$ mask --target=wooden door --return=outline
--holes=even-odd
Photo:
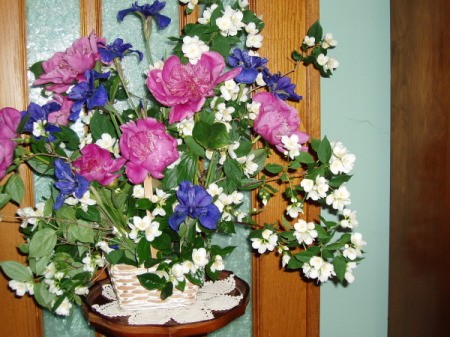
[[[314,337],[319,336],[319,289],[313,282],[304,283],[298,272],[290,273],[280,270],[279,258],[273,254],[253,258],[253,336],[258,337]],[[279,0],[275,1],[255,0],[252,4],[256,13],[262,16],[266,24],[263,31],[264,41],[260,54],[269,59],[268,65],[269,69],[279,69],[283,75],[292,69],[292,64],[289,60],[290,53],[301,44],[308,28],[318,17],[318,1],[304,0]],[[297,91],[303,95],[304,99],[294,105],[300,113],[306,132],[317,139],[320,135],[320,115],[319,84],[320,80],[317,72],[312,69],[300,67],[291,77],[292,81],[297,84]],[[271,200],[270,207],[263,212],[256,220],[260,223],[278,221],[280,213],[286,206],[280,197],[276,200]],[[305,215],[310,219],[317,218],[318,209],[308,208]]]
[[[317,337],[319,333],[319,289],[312,283],[303,283],[299,273],[286,273],[279,270],[279,259],[271,255],[253,259],[253,336],[258,337],[272,336],[295,337]],[[318,0],[278,0],[274,1],[252,0],[251,5],[258,15],[262,15],[266,24],[264,31],[264,47],[260,50],[261,55],[270,59],[269,64],[270,69],[278,69],[284,74],[293,68],[288,56],[293,49],[298,49],[308,28],[318,17]],[[0,9],[4,16],[0,24],[0,70],[0,77],[2,85],[0,91],[0,107],[11,106],[24,109],[28,102],[26,71],[25,0],[10,1],[0,0]],[[19,337],[31,337],[42,336],[40,312],[30,299],[17,300],[7,287],[6,281],[1,277],[0,282],[0,330],[2,336]],[[297,84],[298,92],[305,98],[296,105],[304,122],[303,129],[314,137],[320,137],[319,78],[317,72],[300,67],[290,78]],[[81,34],[86,35],[92,30],[101,31],[101,0],[80,0]],[[10,221],[3,221],[0,230],[0,260],[9,259],[21,259],[14,249],[21,240],[17,229],[18,223],[11,224]],[[283,206],[282,200],[276,200],[267,214],[279,213]],[[307,209],[307,215],[310,219],[317,217],[318,209]],[[25,177],[31,191],[32,185],[31,175],[25,170]],[[260,223],[274,221],[271,216],[257,218]],[[15,210],[10,207],[3,215],[14,216]],[[183,23],[194,20],[191,18],[179,20]],[[24,202],[32,205],[32,197]]]
[[[449,28],[450,2],[446,0],[436,0],[431,3],[425,0],[391,0],[392,90],[391,192],[389,310],[389,337],[448,336],[448,304],[450,300],[449,276],[450,258],[448,251],[448,239],[450,235],[450,218],[448,212],[450,207],[450,69],[446,66],[450,52],[450,33]]]
[[[0,23],[0,75],[0,107],[10,106],[19,109],[25,109],[27,105],[28,89],[26,70],[26,52],[25,43],[26,39],[25,22],[25,6],[24,1],[16,1],[0,0],[0,12],[2,16]],[[19,301],[7,287],[8,282],[4,277],[0,277],[0,335],[13,337],[30,336],[42,336],[40,311],[36,307],[32,299],[26,296]],[[17,254],[16,247],[23,241],[18,229],[20,223],[14,219],[16,208],[9,206],[2,210],[3,219],[0,225],[0,260],[18,260],[23,261],[22,257]],[[32,192],[32,181],[30,172],[23,168],[22,177]],[[33,204],[33,193],[29,193],[23,202],[23,206],[29,206]]]

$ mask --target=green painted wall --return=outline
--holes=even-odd
[[[321,289],[321,337],[379,337],[387,335],[388,281],[389,195],[390,123],[390,29],[389,0],[321,0],[321,22],[327,32],[331,32],[340,43],[332,53],[340,62],[340,66],[332,79],[321,80],[322,124],[322,132],[334,140],[339,139],[357,156],[354,176],[349,186],[352,196],[351,208],[358,211],[359,230],[367,242],[365,260],[355,271],[356,281],[346,288],[326,283]]]

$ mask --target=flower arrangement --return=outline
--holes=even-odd
[[[146,50],[144,54],[119,38],[110,43],[95,34],[79,38],[65,51],[56,53],[48,60],[33,65],[34,85],[42,87],[47,104],[30,103],[26,112],[7,107],[0,110],[0,178],[4,178],[0,190],[0,208],[11,202],[19,204],[26,191],[16,169],[25,162],[35,174],[52,177],[52,196],[33,207],[20,208],[17,213],[22,222],[20,228],[26,241],[18,248],[27,256],[28,267],[12,260],[1,262],[0,267],[11,280],[9,285],[20,297],[27,293],[34,296],[38,304],[61,315],[68,315],[74,302],[79,304],[100,270],[107,265],[124,264],[154,269],[138,277],[144,288],[161,290],[161,299],[169,298],[175,289],[183,291],[188,281],[200,286],[207,276],[214,281],[225,267],[224,260],[234,249],[212,244],[211,239],[216,233],[232,235],[236,225],[251,226],[249,241],[258,254],[272,252],[279,254],[283,268],[302,271],[304,276],[322,283],[332,278],[344,283],[354,282],[353,270],[362,258],[365,243],[360,234],[351,232],[358,225],[355,212],[349,209],[351,195],[345,186],[356,159],[342,143],[313,139],[300,130],[298,111],[286,102],[301,100],[287,75],[270,72],[267,60],[256,52],[263,40],[261,32],[265,24],[249,9],[245,0],[231,6],[209,0],[197,24],[187,24],[181,36],[170,38],[174,44],[173,54],[162,60],[152,61],[150,51],[152,27],[161,30],[170,25],[171,19],[163,14],[165,3],[157,0],[152,4],[140,5],[136,2],[118,13],[117,19],[125,22],[127,14],[141,17]],[[337,43],[331,34],[324,35],[320,24],[316,22],[310,28],[300,46],[291,56],[294,65],[314,66],[323,77],[329,77],[338,66],[338,61],[326,55]],[[126,57],[137,57],[143,63],[145,55],[150,65],[146,78],[148,97],[137,97],[129,91],[121,62]],[[258,224],[251,217],[260,212],[279,189],[289,203],[278,223]],[[300,216],[306,203],[319,205],[333,212],[333,221],[320,217],[320,223],[309,222]],[[247,211],[242,205],[246,191],[256,191],[261,204]],[[268,154],[283,156],[286,165],[269,163]],[[196,0],[181,0],[189,14],[197,4]]]

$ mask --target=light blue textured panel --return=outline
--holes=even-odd
[[[72,44],[72,42],[80,36],[80,21],[79,0],[28,0],[26,4],[27,20],[27,51],[28,67],[38,61],[46,60],[52,56],[55,52],[63,51]],[[82,337],[89,337],[95,334],[88,326],[80,310],[75,310],[72,316],[62,318],[54,315],[44,310],[43,317],[44,333],[45,337],[69,337],[73,336]],[[50,195],[51,181],[37,176],[34,177],[36,201],[40,201]],[[39,95],[40,89],[30,88],[30,101],[41,104],[45,101]],[[29,86],[34,79],[31,73],[29,75]]]
[[[331,32],[338,42],[338,46],[328,54],[340,60],[340,66],[331,79],[321,80],[321,90],[322,132],[328,136],[330,140],[341,140],[357,158],[355,165],[354,176],[348,185],[352,201],[351,210],[357,210],[359,225],[357,231],[362,233],[367,243],[365,259],[354,272],[355,282],[347,287],[336,286],[332,283],[326,283],[321,289],[320,337],[350,336],[378,337],[387,335],[388,315],[389,215],[389,169],[390,147],[390,71],[389,0],[350,0],[344,1],[320,0],[321,22],[327,32]]]

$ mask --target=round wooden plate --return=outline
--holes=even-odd
[[[241,294],[244,296],[237,306],[227,311],[213,311],[214,319],[199,322],[184,324],[180,324],[174,321],[170,321],[163,325],[128,325],[128,317],[117,317],[113,318],[102,315],[92,309],[92,305],[97,304],[102,305],[111,301],[102,296],[102,285],[109,283],[109,279],[105,279],[96,283],[91,287],[90,292],[87,296],[84,303],[83,308],[84,315],[95,329],[110,336],[125,337],[160,337],[164,336],[171,337],[177,337],[203,335],[223,327],[238,317],[244,314],[247,305],[249,301],[249,295],[250,291],[249,286],[245,281],[234,275],[236,287],[230,294],[235,296]],[[225,271],[220,275],[219,279],[227,278],[232,272]]]

